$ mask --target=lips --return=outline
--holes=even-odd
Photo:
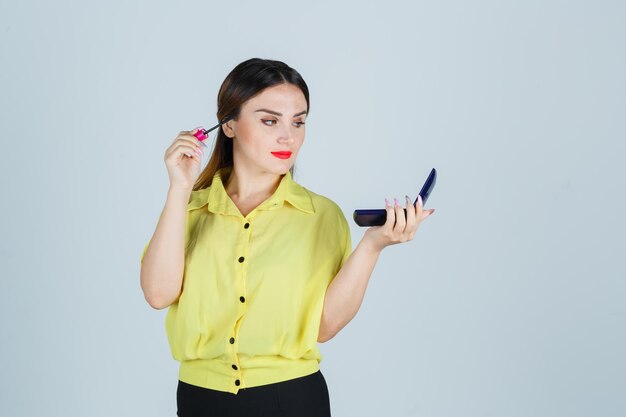
[[[292,153],[293,152],[287,151],[279,151],[277,152],[270,152],[276,157],[282,159],[287,159],[291,157]]]

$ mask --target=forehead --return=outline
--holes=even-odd
[[[265,89],[255,96],[251,98],[242,105],[242,110],[254,111],[260,108],[266,108],[272,110],[290,112],[293,114],[307,109],[306,99],[300,88],[292,84],[287,83],[273,86]]]

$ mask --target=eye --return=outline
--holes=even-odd
[[[296,125],[297,123],[297,127],[300,127],[305,124],[305,122],[301,122],[301,121],[299,122],[295,122]]]
[[[270,126],[273,124],[269,124],[265,122],[276,122],[276,120],[270,119],[262,119],[262,122],[267,125]]]

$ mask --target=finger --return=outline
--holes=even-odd
[[[182,154],[184,155],[184,158],[191,159],[192,159],[201,163],[202,161],[201,157],[194,153],[190,156],[186,154]]]
[[[202,162],[202,154],[199,154],[193,150],[189,150],[189,148],[185,149],[181,147],[177,147],[177,148],[165,154],[165,158],[167,162],[168,160],[175,161],[180,161],[186,159],[193,159],[197,161],[201,164]]]
[[[422,216],[422,220],[428,217],[434,213],[435,209],[431,209],[429,210],[424,210]]]
[[[201,163],[202,163],[202,156],[195,152],[192,152],[190,156],[188,153],[184,153],[185,157],[195,160]]]
[[[171,145],[173,146],[181,137],[190,133],[189,131],[180,131],[178,135],[174,138]]]
[[[179,132],[179,136],[182,135],[189,134],[193,134],[197,132],[201,127],[202,126],[200,126],[188,131],[184,131],[184,130]]]
[[[394,232],[401,234],[403,233],[406,225],[406,219],[403,208],[402,207],[399,203],[399,202],[395,197],[394,200],[394,207],[396,218],[396,224],[394,228]]]
[[[166,152],[167,155],[184,153],[188,156],[201,150],[195,144],[193,145],[185,141],[178,141],[171,145]]]
[[[192,134],[185,134],[183,135],[179,135],[177,139],[181,141],[183,141],[196,145],[206,147],[206,144],[201,140],[196,137]]]
[[[394,226],[395,222],[395,211],[394,209],[387,199],[386,197],[385,199],[386,219],[386,221],[383,226],[385,228],[389,231],[391,232]]]
[[[423,217],[422,212],[423,214],[423,201],[421,195],[418,194],[418,198],[417,211],[416,215],[418,219],[422,219]]]
[[[180,144],[176,146],[175,151],[181,153],[185,154],[186,156],[190,157],[193,155],[198,156],[200,159],[203,155],[203,154],[202,150],[195,146],[196,145],[192,146],[185,144]]]
[[[190,141],[190,142],[199,144],[205,147],[207,146],[199,139],[195,136],[194,136],[201,127],[196,127],[198,128],[195,128],[190,131],[180,131],[179,133],[174,140],[173,139],[172,145],[177,141],[181,139],[184,139]]]
[[[197,142],[194,143],[194,141],[190,139],[180,138],[182,137],[177,137],[171,145],[167,148],[166,153],[170,153],[174,152],[182,145],[191,147],[192,149],[196,149],[200,148],[198,141],[195,139],[193,139]]]
[[[203,150],[207,148],[205,144],[204,144],[196,138],[192,136],[188,135],[180,136],[175,141],[170,148],[174,149],[178,146],[183,145],[191,147],[192,149]]]
[[[411,233],[415,230],[417,221],[416,218],[416,209],[408,195],[406,197],[405,195],[406,201],[406,207],[407,217],[406,228],[407,232]]]

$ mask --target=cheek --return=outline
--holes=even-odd
[[[296,136],[296,140],[294,142],[294,147],[298,149],[301,147],[304,141],[305,138],[304,131]]]
[[[250,123],[246,123],[245,125],[240,126],[239,130],[238,131],[238,135],[241,139],[241,140],[247,144],[251,142],[258,134],[257,129],[254,128]]]
[[[269,143],[269,138],[265,137],[265,132],[260,128],[256,128],[250,125],[245,125],[239,132],[238,138],[240,141],[240,145],[245,148],[247,153],[258,154],[266,145],[263,144]]]

